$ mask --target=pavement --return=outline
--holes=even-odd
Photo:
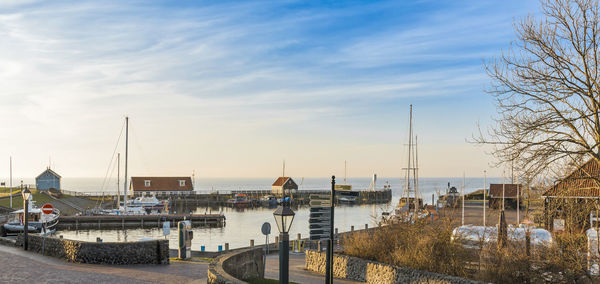
[[[187,261],[171,261],[171,265],[141,265],[119,266],[68,263],[62,260],[24,251],[20,248],[0,246],[0,267],[4,268],[0,276],[0,283],[80,283],[84,282],[107,283],[206,283],[208,262],[204,261],[197,262]]]
[[[289,280],[292,282],[312,284],[312,283],[321,284],[325,282],[325,276],[323,275],[305,270],[305,254],[298,254],[290,253],[289,265],[290,263]],[[265,274],[265,278],[275,279],[279,279],[279,258],[277,254],[271,254],[267,256]],[[349,280],[336,279],[334,283],[363,283]]]
[[[172,259],[170,265],[139,265],[119,266],[73,263],[67,262],[63,260],[30,252],[24,251],[20,248],[0,245],[0,267],[4,268],[0,276],[0,283],[76,283],[89,282],[114,284],[119,283],[206,283],[207,277],[208,261],[197,259],[190,261],[180,261]],[[311,272],[305,270],[305,254],[290,254],[290,281],[300,283],[324,283],[324,275]],[[277,254],[267,255],[265,278],[279,279],[279,260]],[[361,283],[353,281],[336,279],[335,283]]]

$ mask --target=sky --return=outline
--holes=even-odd
[[[136,175],[216,177],[274,177],[282,174],[282,160],[286,161],[286,175],[297,177],[343,176],[346,160],[348,176],[403,176],[407,158],[409,105],[413,104],[414,130],[418,140],[419,175],[425,177],[482,176],[485,169],[490,176],[502,176],[503,168],[492,168],[494,160],[487,147],[467,142],[478,131],[476,126],[489,127],[496,112],[491,96],[484,91],[490,84],[483,63],[498,55],[514,41],[513,21],[539,11],[538,1],[214,1],[72,1],[0,0],[0,176],[9,176],[9,156],[13,161],[13,176],[35,177],[49,165],[64,177],[102,177],[114,167],[113,152],[125,153],[123,126],[125,116],[129,116],[129,175]]]

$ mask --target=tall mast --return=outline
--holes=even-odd
[[[408,148],[409,146],[408,153],[408,165],[407,169],[406,188],[406,201],[407,205],[409,203],[410,191],[410,180],[411,160],[412,140],[412,104],[410,105],[409,124],[409,143]]]
[[[415,136],[415,145],[414,149],[415,153],[414,157],[415,161],[414,166],[414,172],[413,176],[414,180],[413,184],[414,188],[415,208],[415,213],[419,212],[418,211],[419,204],[418,197],[419,194],[418,189],[418,153],[417,149],[418,145],[418,138],[419,137]]]
[[[10,207],[12,208],[12,178],[12,156],[10,156],[10,180],[9,184],[10,190],[9,196],[10,194]]]
[[[484,178],[483,195],[483,225],[485,228],[486,224],[486,196],[487,178],[487,173],[485,169],[484,171]]]
[[[344,184],[347,184],[347,162],[345,159],[345,171],[344,180]]]
[[[117,208],[119,208],[120,204],[120,192],[119,188],[120,184],[120,153],[118,153],[117,166],[118,167],[117,174]]]
[[[127,209],[127,179],[128,159],[128,117],[125,117],[126,121],[126,145],[125,152],[125,166],[124,185],[124,207],[126,211]]]

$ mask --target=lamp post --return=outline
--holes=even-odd
[[[289,201],[284,201],[276,210],[273,214],[280,234],[279,253],[279,282],[285,284],[289,284],[289,230],[291,226],[295,214],[289,206]]]
[[[24,203],[24,213],[23,217],[24,223],[24,241],[23,246],[24,250],[28,250],[28,215],[29,199],[31,195],[31,191],[30,193],[28,186],[22,191],[22,195]]]

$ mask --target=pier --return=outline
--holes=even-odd
[[[187,206],[226,206],[227,200],[232,198],[237,194],[246,194],[254,206],[260,206],[260,199],[265,196],[269,195],[273,195],[279,198],[282,197],[275,194],[270,190],[232,190],[234,191],[197,192],[199,191],[179,192],[176,194],[170,194],[166,192],[157,192],[155,196],[159,199],[168,199],[172,205],[178,206],[182,205]],[[392,194],[390,189],[385,189],[381,190],[363,190],[351,191],[357,196],[355,204],[384,204],[390,202],[392,198]],[[82,192],[62,190],[63,194],[97,200],[117,200],[116,193],[90,192]],[[330,190],[299,190],[291,195],[294,204],[299,205],[306,205],[309,203],[311,194],[330,194]],[[135,192],[129,196],[133,198],[142,196],[142,192]]]
[[[83,229],[109,229],[142,228],[162,228],[164,222],[169,221],[172,227],[176,227],[177,222],[185,220],[191,221],[193,226],[204,227],[224,227],[226,219],[224,215],[218,214],[167,214],[163,215],[112,215],[108,216],[104,215],[92,216],[61,216],[57,225],[58,229],[74,230]]]

